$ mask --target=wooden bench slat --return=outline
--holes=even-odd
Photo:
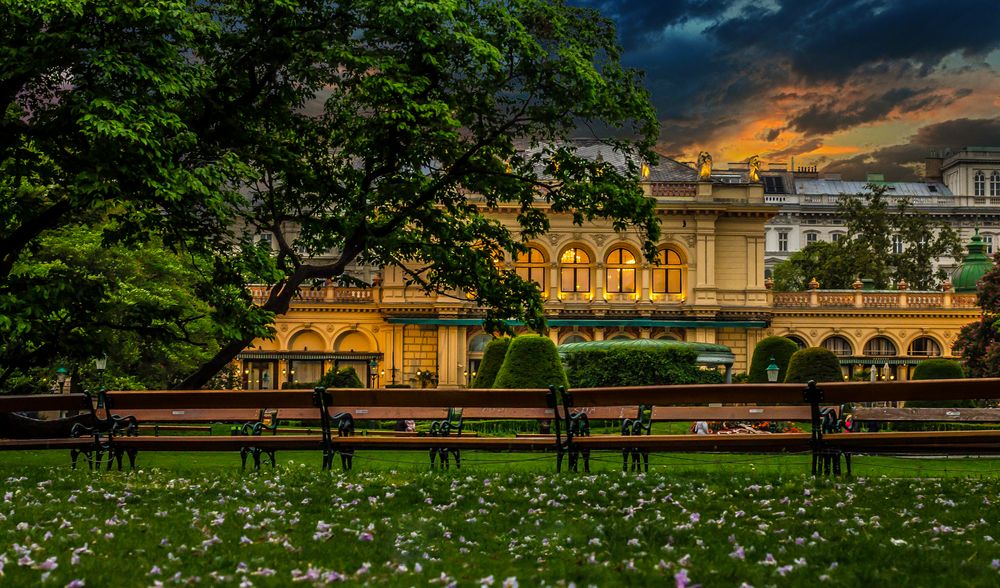
[[[919,421],[924,422],[939,421],[996,423],[1000,422],[1000,409],[990,408],[877,408],[855,407],[853,414],[854,421]]]
[[[0,439],[0,450],[42,449],[63,449],[84,448],[93,446],[93,440],[90,438],[55,438],[53,439]]]
[[[39,394],[37,395],[0,395],[0,412],[48,411],[53,410],[89,410],[91,400],[84,394]]]

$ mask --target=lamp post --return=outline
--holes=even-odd
[[[368,362],[369,370],[369,386],[372,388],[376,388],[378,384],[379,373],[378,372],[378,361],[373,358]]]
[[[766,369],[767,377],[769,383],[776,383],[777,381],[780,370],[779,366],[777,365],[774,357],[772,356],[769,361],[770,362]]]
[[[104,374],[107,364],[108,357],[105,353],[105,355],[101,357],[94,360],[95,368],[98,372],[99,376],[99,382],[98,389],[101,390],[103,389],[103,380]]]
[[[65,367],[61,366],[56,369],[57,383],[58,381],[59,389],[60,394],[64,394],[64,388],[68,375],[68,371]]]

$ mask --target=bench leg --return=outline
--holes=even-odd
[[[325,471],[332,470],[333,451],[324,448],[322,462],[321,471]]]
[[[260,466],[261,450],[258,448],[253,448],[252,453],[253,458],[254,462],[254,471],[260,471]]]
[[[629,459],[629,455],[630,451],[627,449],[622,449],[623,465],[623,472],[626,473],[628,472]]]
[[[123,464],[124,450],[120,449],[115,449],[115,458],[117,465],[117,471],[123,471]]]
[[[354,449],[349,449],[347,450],[341,450],[341,454],[342,468],[344,471],[348,471],[352,470],[353,466],[353,459]]]
[[[647,450],[643,451],[642,455],[644,471],[646,473],[648,473],[649,469],[649,451]]]
[[[135,469],[135,465],[137,454],[138,449],[127,449],[126,452],[128,457],[130,469],[133,470]]]
[[[851,459],[852,457],[851,453],[844,453],[844,457],[848,477],[852,475],[852,463]]]
[[[556,470],[557,474],[561,472],[564,453],[562,449],[557,450]]]
[[[276,463],[275,450],[265,450],[270,460],[272,467],[272,468],[276,467]]]
[[[437,449],[432,447],[429,451],[430,462],[430,466],[432,470],[434,469],[436,461],[437,453]]]
[[[242,466],[242,471],[243,469],[245,472],[247,457],[249,453],[249,449],[244,447],[240,449],[240,455]]]
[[[450,469],[450,463],[448,449],[446,448],[441,448],[439,451],[441,465],[441,469]]]
[[[587,449],[582,452],[584,463],[584,469],[585,473],[590,473],[590,451],[591,450]]]
[[[454,449],[456,450],[452,450],[452,455],[454,456],[456,467],[456,469],[460,469],[461,465],[461,451],[458,449]]]
[[[80,453],[80,451],[76,449],[72,449],[70,452],[71,463],[72,469],[76,470],[78,457]]]

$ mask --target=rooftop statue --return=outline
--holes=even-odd
[[[697,164],[699,172],[699,181],[710,181],[712,166],[712,157],[706,150],[699,153]]]
[[[748,164],[749,164],[748,170],[749,182],[752,183],[760,183],[761,179],[759,174],[761,165],[760,159],[758,155],[754,155],[749,158]]]

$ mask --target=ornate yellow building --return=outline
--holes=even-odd
[[[974,298],[949,292],[842,292],[772,293],[764,282],[765,224],[779,209],[764,202],[763,185],[749,180],[746,171],[702,178],[703,170],[665,158],[642,179],[645,192],[656,199],[662,229],[657,264],[648,264],[641,255],[637,234],[615,232],[606,224],[573,225],[570,215],[550,213],[551,230],[544,238],[531,242],[528,254],[504,262],[525,278],[536,282],[543,293],[550,337],[557,343],[626,338],[662,338],[727,345],[735,356],[733,371],[746,371],[755,343],[769,334],[792,336],[804,345],[825,345],[841,356],[847,373],[859,365],[889,366],[888,376],[906,378],[908,366],[927,356],[948,355],[958,329],[978,316]],[[455,296],[428,296],[414,286],[406,287],[401,270],[389,267],[374,278],[372,288],[323,287],[303,290],[289,312],[276,320],[277,337],[258,341],[240,356],[245,388],[277,388],[289,381],[312,382],[332,367],[354,366],[367,385],[405,384],[459,387],[471,381],[490,335],[482,330],[481,315],[474,305]],[[517,209],[501,209],[493,212],[514,230]],[[579,148],[591,157],[605,157],[598,145]]]

